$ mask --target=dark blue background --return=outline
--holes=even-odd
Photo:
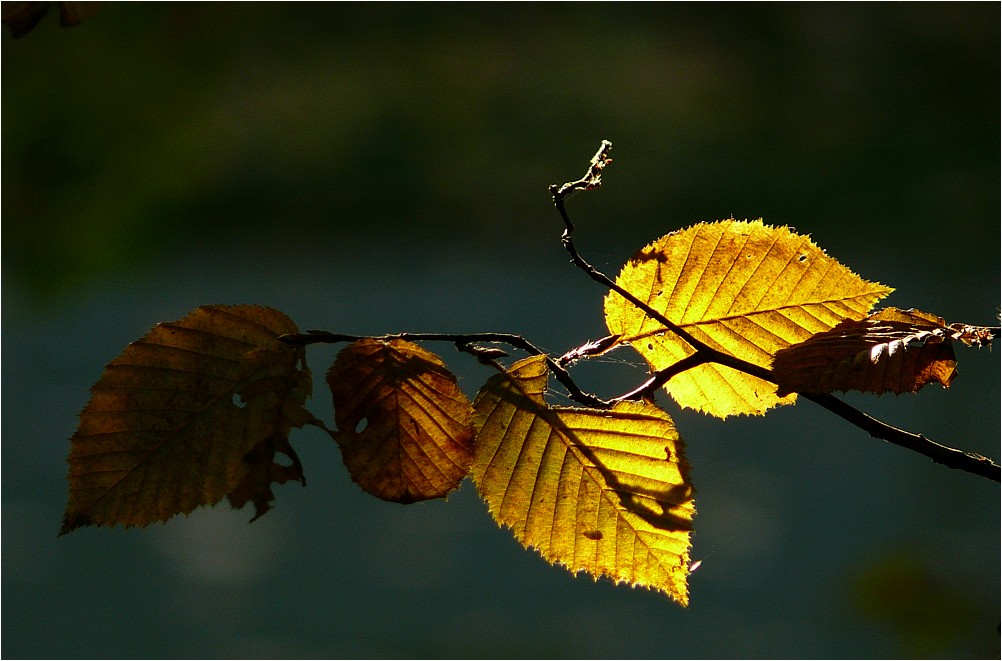
[[[67,440],[104,364],[158,321],[176,319],[205,303],[258,303],[284,310],[302,327],[354,333],[516,331],[556,353],[603,334],[600,289],[568,264],[545,186],[577,176],[603,137],[616,143],[603,189],[570,201],[582,252],[613,275],[637,247],[679,226],[733,216],[795,227],[863,276],[898,288],[886,303],[972,323],[996,324],[999,307],[999,8],[998,4],[847,5],[532,5],[108,4],[78,28],[59,29],[53,16],[20,41],[3,36],[3,434],[3,656],[8,657],[995,657],[999,655],[999,486],[883,443],[805,402],[756,419],[714,421],[664,402],[686,440],[698,491],[691,608],[684,610],[657,594],[571,576],[527,551],[493,523],[469,482],[448,500],[404,507],[376,501],[352,485],[330,440],[316,431],[294,434],[310,485],[279,487],[276,508],[258,522],[222,506],[143,530],[85,529],[57,539],[65,493]],[[916,396],[847,398],[892,424],[999,458],[1000,403],[998,351],[960,350],[960,375],[949,392],[934,386]],[[623,352],[579,372],[585,386],[609,396],[634,386],[643,374]],[[437,347],[471,396],[489,374],[446,345]],[[330,421],[329,396],[319,379],[313,411]],[[322,375],[335,354],[317,347],[310,363]]]

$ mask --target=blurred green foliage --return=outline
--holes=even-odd
[[[944,260],[997,260],[999,152],[999,11],[997,5],[779,5],[597,4],[582,8],[564,5],[112,3],[77,28],[60,29],[52,15],[25,38],[3,41],[3,258],[6,274],[37,297],[60,295],[138,263],[220,241],[328,242],[378,227],[403,236],[482,238],[500,232],[519,242],[549,241],[552,228],[537,230],[548,203],[544,188],[561,172],[572,178],[602,137],[615,141],[617,204],[590,201],[598,223],[639,228],[627,240],[634,246],[671,228],[733,213],[815,232],[851,223],[866,226],[873,242],[894,242],[895,251],[931,254],[936,232],[960,235]]]
[[[883,552],[860,571],[852,586],[855,613],[871,625],[889,630],[895,642],[895,656],[902,658],[943,658],[959,655],[976,658],[993,649],[997,656],[998,640],[992,633],[991,614],[982,609],[980,600],[974,598],[968,586],[946,580],[929,565],[930,559],[916,555],[914,546],[906,549],[891,549]]]

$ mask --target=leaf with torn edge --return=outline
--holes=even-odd
[[[875,393],[892,393],[915,392],[925,385],[934,382],[948,388],[956,375],[956,360],[952,343],[956,341],[979,345],[992,339],[988,329],[959,324],[948,326],[942,318],[915,310],[905,311],[887,307],[859,321],[843,321],[832,329],[778,352],[773,365],[780,395],[791,392],[822,393],[852,390]]]
[[[288,440],[289,429],[314,420],[303,406],[311,391],[311,379],[301,350],[277,340],[280,335],[297,332],[294,323],[281,312],[263,306],[201,306],[179,321],[158,324],[143,338],[131,344],[107,366],[80,418],[69,452],[69,497],[61,534],[83,525],[146,525],[228,497],[235,508],[253,501],[258,518],[270,508],[271,484],[304,479],[300,463]],[[274,461],[277,453],[285,454],[291,464],[285,466]]]
[[[692,486],[681,440],[668,413],[642,402],[619,402],[610,410],[551,407],[544,402],[548,371],[545,356],[535,356],[516,362],[508,372],[492,377],[474,400],[474,419],[477,432],[473,477],[495,520],[510,528],[523,545],[537,548],[547,561],[564,565],[572,572],[585,571],[591,575],[656,589],[686,606],[691,523],[695,512]]]
[[[404,503],[443,497],[458,486],[468,473],[473,458],[470,402],[457,386],[455,377],[445,366],[439,357],[415,344],[398,339],[387,341],[364,339],[350,344],[341,351],[327,375],[333,398],[337,430],[335,435],[352,478],[366,491],[382,499]]]
[[[760,221],[725,220],[713,223],[702,223],[667,235],[636,252],[621,272],[616,282],[709,347],[766,368],[777,351],[831,328],[843,320],[863,318],[875,302],[892,291],[889,287],[864,280],[826,254],[808,238],[785,227],[769,227]],[[779,397],[771,383],[717,364],[704,364],[675,376],[664,387],[680,405],[721,417],[739,414],[760,415],[773,406],[793,403],[795,396]],[[605,316],[610,332],[621,335],[647,360],[653,370],[663,369],[694,353],[690,346],[614,291],[605,298]]]

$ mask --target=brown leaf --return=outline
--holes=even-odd
[[[204,306],[176,322],[159,324],[107,366],[80,418],[69,455],[69,499],[61,533],[83,525],[144,525],[229,498],[235,508],[253,500],[258,518],[271,506],[271,483],[303,478],[300,463],[286,438],[291,426],[300,426],[313,418],[303,406],[312,388],[301,350],[277,340],[279,335],[297,332],[292,320],[274,309],[254,306]],[[287,467],[273,461],[278,451],[293,462]]]
[[[942,318],[919,311],[885,308],[860,321],[846,320],[827,332],[820,333],[801,343],[778,352],[773,365],[773,370],[779,383],[779,395],[791,392],[822,393],[853,390],[876,393],[891,393],[915,392],[928,383],[939,383],[948,388],[956,374],[956,360],[952,342],[961,341],[968,344],[990,342],[991,334],[987,329],[960,324],[948,327]]]
[[[327,375],[333,398],[337,429],[335,439],[341,447],[344,461],[353,479],[366,491],[382,499],[404,503],[443,497],[458,486],[468,473],[472,459],[471,405],[439,357],[412,343],[397,339],[390,341],[365,339],[353,343],[341,351]]]
[[[980,348],[985,345],[991,345],[993,339],[998,330],[997,328],[980,327],[961,323],[954,323],[948,327],[955,332],[955,339],[962,342],[968,346],[976,346]]]
[[[306,482],[302,465],[298,456],[286,437],[274,436],[257,443],[243,458],[248,467],[244,478],[226,495],[233,508],[239,509],[249,502],[254,502],[255,514],[250,521],[254,521],[271,509],[275,495],[271,487],[272,483],[283,484],[289,481],[299,481],[305,486]],[[291,464],[287,466],[276,462],[278,452],[284,454]]]

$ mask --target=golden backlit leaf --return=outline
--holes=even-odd
[[[701,341],[718,350],[763,367],[769,367],[776,352],[835,326],[844,319],[863,319],[874,303],[893,290],[885,286],[865,281],[832,258],[810,240],[786,227],[775,228],[756,221],[729,220],[698,224],[665,236],[635,253],[620,274],[617,283]],[[795,395],[780,397],[771,383],[713,363],[690,369],[670,380],[664,387],[680,405],[721,417],[739,414],[760,415],[775,405],[794,403]],[[614,291],[605,298],[605,313],[608,329],[633,345],[655,370],[663,369],[694,353],[687,344]]]
[[[959,341],[969,344],[991,341],[991,333],[986,329],[960,324],[948,326],[942,318],[915,310],[885,308],[863,320],[842,322],[829,331],[814,336],[803,342],[782,350],[776,354],[773,370],[779,383],[779,392],[827,393],[852,390],[875,393],[891,393],[915,392],[928,383],[936,382],[948,387],[956,375],[956,360],[952,342]]]
[[[492,377],[474,400],[474,422],[478,431],[472,475],[495,520],[510,528],[523,545],[537,548],[546,560],[566,566],[571,572],[586,571],[596,579],[600,576],[661,591],[685,606],[688,602],[687,583],[691,524],[695,511],[692,488],[682,443],[669,416],[660,409],[642,402],[620,402],[611,410],[550,407],[544,401],[548,372],[545,357],[537,356],[518,361],[507,373]]]
[[[353,343],[341,351],[327,376],[333,397],[337,430],[334,437],[341,447],[344,461],[355,481],[366,491],[385,500],[407,503],[445,496],[459,485],[468,473],[473,456],[473,432],[471,424],[471,405],[439,357],[415,344],[398,339],[387,341],[365,339]]]
[[[301,465],[288,441],[288,431],[313,419],[303,406],[312,386],[301,350],[277,340],[279,335],[297,332],[294,323],[280,311],[258,306],[203,306],[176,322],[158,324],[144,338],[131,344],[107,366],[80,418],[69,452],[69,499],[61,533],[65,533],[83,525],[146,525],[228,497],[235,508],[253,501],[257,518],[270,508],[272,482],[304,481]],[[276,453],[285,454],[290,465],[275,463]]]

